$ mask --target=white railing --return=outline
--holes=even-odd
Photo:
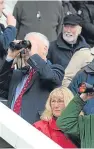
[[[31,125],[28,123],[23,119],[7,107],[2,103],[0,101],[0,137],[1,137],[7,142],[15,148],[23,148],[40,149],[62,149],[59,145],[55,143],[50,139]]]

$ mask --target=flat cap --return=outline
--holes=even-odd
[[[70,14],[64,17],[64,25],[69,25],[67,24],[72,25],[78,25],[82,26],[83,25],[83,21],[81,17],[82,16],[80,16],[77,14]]]

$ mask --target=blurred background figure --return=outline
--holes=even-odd
[[[64,10],[64,16],[65,16],[72,13],[72,14],[76,13],[76,11],[72,5],[70,1],[62,1],[62,5]]]
[[[61,31],[63,20],[64,15],[63,11],[62,2],[57,0],[58,1],[18,1],[15,6],[13,13],[17,21],[17,39],[24,39],[25,35],[30,32],[39,32],[43,34],[48,37],[49,41],[53,41],[53,40],[57,39],[57,37]]]
[[[81,16],[83,20],[83,27],[82,34],[86,40],[89,45],[90,43],[91,48],[92,47],[94,46],[94,2],[91,3],[82,5],[81,6],[79,10],[81,11]]]
[[[83,23],[82,34],[83,36],[86,40],[89,45],[90,43],[91,48],[92,47],[94,46],[94,37],[93,39],[94,35],[94,1],[71,1],[71,2],[73,6],[77,12],[82,18],[83,19]]]

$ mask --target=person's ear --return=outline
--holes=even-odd
[[[46,57],[48,53],[48,47],[46,46],[44,46],[44,48],[42,52],[43,56],[45,56]]]
[[[48,51],[48,47],[46,46],[44,46],[44,50],[47,51]]]
[[[82,27],[80,25],[78,29],[78,34],[80,35],[82,31]]]

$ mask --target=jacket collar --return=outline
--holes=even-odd
[[[57,127],[56,122],[56,121],[53,117],[50,121],[49,119],[49,125],[52,129],[57,130],[61,130]]]
[[[56,43],[58,47],[63,48],[61,49],[71,50],[72,47],[75,47],[73,49],[77,50],[78,49],[85,47],[89,48],[90,47],[86,42],[84,38],[80,35],[79,36],[76,44],[72,45],[67,43],[67,42],[63,40],[62,36],[62,32],[58,37]]]

